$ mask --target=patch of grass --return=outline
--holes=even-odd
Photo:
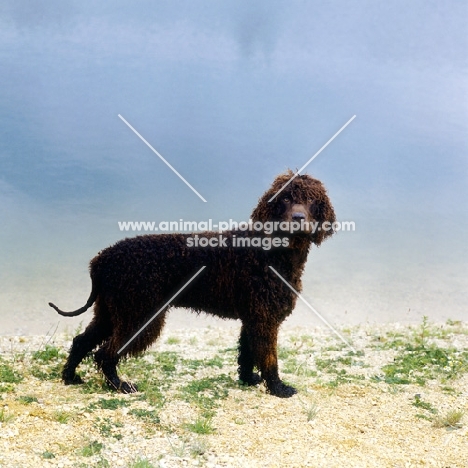
[[[5,363],[0,361],[0,382],[7,383],[12,383],[12,384],[21,382],[23,380],[23,376],[18,373],[9,365]]]
[[[446,324],[450,326],[458,326],[456,327],[462,326],[462,322],[459,320],[455,320],[447,319]]]
[[[17,399],[17,401],[19,401],[24,404],[38,403],[38,399],[35,397],[27,395],[23,396],[19,396]]]
[[[99,457],[97,461],[93,461],[92,465],[86,463],[82,463],[74,464],[73,467],[80,468],[110,468],[111,466],[108,460],[106,459],[101,455],[99,455]]]
[[[365,367],[364,361],[355,359],[355,356],[360,356],[364,354],[351,352],[344,356],[340,356],[333,358],[315,358],[315,365],[317,369],[323,372],[332,373],[339,373],[343,367],[350,367],[354,366],[359,367]]]
[[[58,363],[54,365],[48,365],[44,366],[36,365],[32,366],[31,371],[30,371],[32,375],[40,380],[44,381],[55,380],[60,380],[62,371],[62,363]]]
[[[430,338],[438,336],[440,328],[431,327],[425,315],[420,326],[416,328],[406,337],[399,334],[398,341],[392,340],[391,344],[380,348],[394,348],[398,351],[393,362],[382,367],[383,375],[374,376],[371,380],[393,384],[414,384],[424,385],[429,380],[439,380],[443,382],[458,377],[462,374],[468,372],[468,350],[458,350],[452,347],[444,348],[430,342]]]
[[[91,442],[82,448],[79,452],[80,455],[84,457],[90,457],[99,454],[103,448],[103,444],[96,440],[92,442]]]
[[[195,380],[184,386],[180,389],[182,393],[182,398],[186,401],[195,403],[198,407],[202,409],[205,417],[207,417],[212,414],[213,409],[219,406],[219,401],[228,397],[228,388],[237,388],[235,381],[224,373],[216,377],[207,377],[199,380]]]
[[[164,373],[168,373],[170,374],[176,371],[176,366],[179,360],[179,355],[174,352],[161,352],[159,353],[155,353],[155,365],[161,369]]]
[[[9,414],[8,410],[4,408],[1,408],[0,411],[0,422],[7,423],[13,420],[14,418],[15,417],[11,414]]]
[[[335,388],[342,384],[346,384],[354,382],[363,381],[365,380],[365,376],[361,375],[353,374],[348,374],[345,369],[341,369],[341,370],[337,372],[333,379],[322,384],[326,387]]]
[[[144,380],[139,380],[137,384],[140,394],[138,397],[139,400],[145,400],[153,406],[160,408],[164,406],[166,400],[166,396],[160,389],[166,389],[170,386],[170,382],[166,381],[160,381],[151,377],[145,376]]]
[[[94,393],[109,394],[109,388],[104,380],[101,375],[97,375],[93,376],[87,378],[84,382],[84,384],[80,386],[80,391],[85,394],[96,394]]]
[[[433,421],[433,417],[429,416],[425,414],[418,413],[414,416],[419,419],[423,419],[429,421]]]
[[[282,360],[286,360],[298,354],[298,350],[294,348],[279,346],[278,349],[278,359]]]
[[[399,385],[407,385],[411,383],[409,379],[400,377],[398,376],[387,376],[375,375],[370,378],[370,380],[377,383],[384,382],[392,386]]]
[[[461,419],[463,418],[464,412],[460,410],[452,410],[443,415],[439,416],[435,418],[433,422],[433,426],[437,428],[443,428],[443,427],[451,429],[457,429],[462,427]]]
[[[432,330],[432,336],[442,339],[446,339],[454,335],[468,335],[468,328],[463,326],[463,324],[461,321],[457,321],[447,320],[445,325],[438,326]]]
[[[186,428],[192,432],[199,434],[211,434],[215,432],[215,428],[212,425],[212,417],[199,417],[192,423],[186,424]]]
[[[219,338],[212,338],[214,339],[207,340],[206,344],[209,346],[217,346],[221,344],[221,339]]]
[[[80,365],[80,370],[82,371],[77,374],[84,379],[84,383],[78,387],[82,393],[87,394],[98,393],[109,394],[109,387],[105,380],[105,379],[101,372],[96,369],[94,361],[92,355],[89,355],[84,358]]]
[[[351,360],[345,360],[337,361],[343,358],[315,358],[315,365],[318,370],[329,373],[338,373],[338,368],[337,364],[340,363],[350,366]]]
[[[42,458],[47,459],[51,459],[55,458],[55,454],[49,451],[46,451],[41,454],[41,456]]]
[[[196,370],[200,368],[207,368],[211,367],[222,368],[224,365],[224,361],[222,357],[217,354],[214,358],[208,359],[183,359],[181,362],[181,366],[185,369]]]
[[[122,440],[122,436],[115,428],[122,428],[123,424],[119,422],[113,421],[109,418],[102,418],[104,419],[97,418],[96,426],[101,434],[105,437],[112,437],[118,440]]]
[[[440,390],[446,394],[452,395],[456,395],[458,393],[457,390],[452,387],[448,386],[442,386]]]
[[[334,352],[338,352],[343,351],[346,347],[347,349],[347,345],[343,343],[340,343],[336,344],[330,345],[321,349],[322,352],[327,351]]]
[[[218,355],[216,355],[213,358],[205,360],[205,366],[207,367],[211,367],[222,368],[224,365],[224,361],[222,357]]]
[[[385,350],[392,349],[398,349],[405,346],[408,342],[407,338],[403,336],[397,336],[393,333],[389,333],[385,336],[378,336],[375,340],[379,343],[373,346],[375,347],[373,348]]]
[[[155,468],[153,464],[146,459],[140,458],[139,458],[129,465],[129,468]]]
[[[142,357],[128,359],[123,361],[120,365],[120,369],[121,373],[131,375],[133,379],[138,382],[141,380],[147,380],[158,374],[160,372],[164,374],[161,382],[169,381],[172,378],[172,374],[176,371],[180,358],[177,352],[166,351],[164,352],[151,352]]]
[[[97,468],[110,468],[110,464],[107,459],[106,459],[101,456],[101,457],[97,462],[95,466]]]
[[[0,393],[10,393],[14,392],[15,388],[16,387],[12,384],[0,384]]]
[[[317,371],[309,368],[308,364],[304,361],[302,362],[294,356],[290,356],[284,363],[282,367],[282,370],[284,373],[298,375],[298,376],[313,377],[317,375]]]
[[[149,423],[158,424],[160,423],[160,419],[159,416],[156,411],[152,410],[140,409],[136,409],[130,409],[129,413]]]
[[[428,339],[431,335],[429,323],[428,318],[427,316],[423,316],[422,325],[421,323],[420,329],[415,332],[414,340],[417,346],[424,347],[428,344]]]
[[[427,380],[434,380],[440,378],[444,381],[458,376],[462,373],[468,372],[468,351],[461,352],[453,348],[441,348],[434,345],[427,346],[423,345],[408,345],[396,355],[392,364],[385,365],[382,369],[385,377],[383,380],[388,383],[395,383],[404,384],[415,383],[424,386]]]
[[[314,347],[314,340],[312,336],[310,335],[302,335],[298,336],[294,335],[291,335],[288,340],[293,346],[292,350],[293,349],[297,350],[297,351],[301,350],[303,353],[305,350],[309,350]]]
[[[50,345],[46,345],[44,350],[37,351],[32,354],[32,359],[35,361],[48,362],[56,360],[65,357],[65,355],[59,348]]]
[[[99,398],[97,402],[91,403],[88,407],[89,410],[93,410],[99,408],[99,409],[116,410],[116,409],[129,406],[129,401],[124,399],[114,398],[108,398],[110,399],[103,398]]]
[[[308,422],[314,420],[316,417],[319,411],[317,404],[313,403],[305,407],[305,412],[307,419]]]
[[[168,340],[167,338],[166,343],[170,345],[175,344],[180,344],[181,341],[180,338],[176,337],[168,337]]]
[[[62,424],[67,424],[72,417],[72,414],[68,412],[59,410],[58,410],[53,413],[53,419],[58,422]]]
[[[414,398],[414,401],[412,402],[412,406],[416,406],[415,407],[424,409],[433,414],[437,414],[437,409],[433,407],[431,403],[423,401],[420,396],[420,395],[416,394]]]

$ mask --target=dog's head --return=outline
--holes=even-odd
[[[328,237],[334,233],[332,226],[336,219],[333,207],[322,183],[308,175],[301,175],[294,177],[293,171],[289,170],[287,172],[276,177],[270,189],[261,197],[257,206],[254,210],[251,217],[253,221],[260,221],[264,223],[270,221],[288,222],[293,228],[301,224],[301,229],[293,231],[295,235],[311,236],[312,241],[318,246]]]

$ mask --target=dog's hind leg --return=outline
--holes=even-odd
[[[239,379],[243,384],[252,385],[258,385],[262,380],[259,374],[253,371],[255,365],[251,341],[249,338],[245,325],[242,325],[239,341],[238,368]]]
[[[98,367],[103,373],[109,386],[123,393],[133,393],[137,391],[137,387],[129,382],[122,381],[117,374],[117,367],[120,357],[116,352],[112,351],[112,348],[107,341],[103,346],[101,346],[95,354],[95,360]]]
[[[296,389],[283,383],[279,377],[277,355],[277,344],[278,326],[271,323],[262,323],[257,322],[246,325],[244,335],[245,339],[248,344],[248,348],[251,352],[250,358],[260,371],[261,377],[265,382],[269,394],[284,398],[290,397],[297,393]],[[244,370],[247,372],[247,366]]]
[[[104,323],[98,318],[100,317],[96,315],[87,327],[84,332],[76,336],[73,341],[68,358],[62,372],[62,380],[67,385],[84,383],[83,382],[80,376],[76,374],[76,368],[85,357],[89,353],[98,345],[104,341],[111,334],[111,329],[109,323]]]
[[[163,327],[165,318],[165,311],[145,327],[138,335],[134,337],[128,331],[131,327],[115,327],[114,334],[110,339],[99,348],[94,357],[98,367],[103,373],[109,385],[116,390],[123,393],[133,393],[138,391],[136,386],[130,382],[122,381],[119,377],[117,371],[117,366],[120,359],[128,355],[134,356],[139,354],[148,348],[158,337]]]

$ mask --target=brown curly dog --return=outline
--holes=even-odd
[[[75,337],[62,376],[65,384],[83,383],[75,370],[85,356],[99,346],[93,357],[111,387],[125,393],[137,391],[131,383],[121,381],[117,373],[117,365],[121,357],[138,355],[150,346],[160,335],[167,311],[173,306],[232,319],[240,319],[242,323],[239,341],[238,370],[240,382],[253,386],[264,380],[268,392],[279,397],[289,397],[297,392],[294,388],[283,383],[278,375],[277,348],[278,328],[294,308],[297,297],[269,267],[273,267],[296,291],[301,291],[301,278],[311,244],[319,245],[334,232],[330,225],[336,220],[333,207],[321,182],[307,175],[298,175],[270,203],[269,200],[294,176],[289,170],[275,179],[272,185],[260,199],[251,216],[254,227],[260,222],[270,229],[262,231],[239,228],[221,233],[212,231],[197,233],[198,239],[205,238],[206,247],[195,241],[195,234],[171,234],[147,235],[124,239],[100,252],[90,263],[92,290],[85,306],[73,312],[63,312],[53,304],[48,304],[62,315],[73,316],[83,313],[94,303],[94,317],[84,332]],[[203,266],[203,271],[154,318],[155,313]],[[284,221],[290,225],[304,223],[301,230],[284,229]],[[129,344],[129,341],[144,324],[148,325]]]

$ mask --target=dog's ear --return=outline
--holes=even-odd
[[[251,217],[252,221],[260,221],[264,223],[271,220],[279,219],[282,213],[281,210],[281,205],[279,201],[282,193],[278,193],[289,181],[295,174],[289,169],[288,171],[276,177],[271,187],[263,195],[260,199],[256,207],[253,211]]]
[[[313,236],[313,242],[318,246],[327,238],[334,234],[333,224],[336,220],[334,209],[328,196],[324,188],[322,195],[319,199],[315,200],[311,207],[311,214],[315,222],[319,222]]]

